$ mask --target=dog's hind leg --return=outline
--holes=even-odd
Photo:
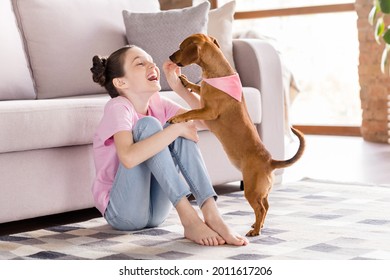
[[[252,228],[246,235],[247,236],[256,236],[260,234],[260,231],[263,226],[266,215],[268,208],[268,202],[266,197],[260,197],[259,195],[259,197],[249,200],[248,201],[252,208],[253,208],[255,215],[255,222],[252,226],[253,230]]]
[[[269,207],[268,198],[268,194],[266,197],[262,199],[262,205],[264,206],[265,212],[265,218],[268,212]],[[264,225],[264,219],[263,222],[260,227],[262,229]],[[256,222],[252,225],[252,228],[255,228]]]
[[[257,179],[253,180],[244,179],[245,188],[244,189],[245,196],[247,200],[253,209],[255,214],[255,222],[252,226],[253,229],[249,231],[246,235],[249,236],[256,236],[260,234],[260,231],[264,224],[265,219],[269,208],[268,198],[268,194],[270,190],[270,183],[269,178],[263,177],[259,178],[262,174],[252,176]]]

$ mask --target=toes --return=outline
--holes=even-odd
[[[239,236],[235,236],[235,240],[236,239],[234,243],[232,244],[238,246],[243,246],[248,244],[249,243],[248,239],[247,239],[244,237]]]
[[[210,237],[207,238],[207,243],[208,245],[206,246],[215,246],[215,242],[214,238]]]
[[[202,240],[199,244],[206,246],[216,246],[225,244],[226,242],[222,237],[218,236],[214,237],[209,237],[202,239]]]
[[[219,241],[218,237],[213,237],[211,238],[212,242],[211,245],[214,246],[218,246],[219,245]]]
[[[222,245],[226,244],[226,242],[222,237],[218,236],[217,238],[218,242],[218,245]]]
[[[203,238],[199,244],[203,245],[204,246],[214,246],[214,243],[213,238],[209,237],[205,237],[207,238]]]
[[[249,244],[248,238],[247,240],[245,237],[240,237],[242,236],[238,237],[242,242],[241,246],[242,245],[244,246],[248,244]]]

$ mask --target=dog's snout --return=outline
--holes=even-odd
[[[172,54],[170,57],[169,55],[169,59],[177,65],[177,66],[182,67],[183,67],[182,63],[178,62],[176,58],[176,53]]]

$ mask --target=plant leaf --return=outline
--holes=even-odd
[[[373,26],[376,19],[377,13],[378,11],[377,6],[373,6],[369,14],[368,19],[369,22],[371,26]]]
[[[382,12],[382,13],[389,14],[390,12],[390,0],[379,0],[379,5]]]
[[[390,26],[388,26],[382,37],[383,37],[383,38],[386,43],[386,44],[390,44]]]
[[[390,72],[389,65],[389,61],[390,45],[388,44],[386,44],[386,46],[383,51],[381,59],[381,69],[382,73],[387,74],[389,74]]]
[[[380,43],[380,38],[382,35],[384,31],[385,27],[383,17],[380,17],[377,21],[375,29],[375,40],[376,40],[379,45]]]
[[[377,11],[380,11],[380,7],[379,0],[373,0],[373,5],[377,7]]]

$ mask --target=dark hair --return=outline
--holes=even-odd
[[[123,47],[114,52],[108,57],[103,57],[96,55],[92,58],[93,65],[91,69],[93,81],[97,83],[103,87],[107,90],[109,95],[113,98],[119,96],[119,94],[116,88],[113,83],[113,78],[124,77],[124,63],[125,61],[124,56],[126,51],[134,47],[132,44],[127,46]]]

